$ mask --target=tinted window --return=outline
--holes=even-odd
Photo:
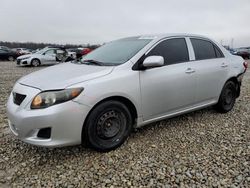
[[[160,43],[150,51],[147,55],[148,56],[156,55],[161,56],[163,56],[165,64],[167,65],[172,64],[188,61],[189,61],[189,56],[187,46],[184,38],[179,38],[175,39],[169,39],[164,41]]]
[[[212,43],[208,41],[199,39],[191,39],[191,40],[193,46],[196,59],[196,60],[200,60],[207,59],[216,58],[216,55],[214,47]]]
[[[49,55],[55,54],[55,50],[53,49],[54,50],[50,50],[46,51],[46,54]]]
[[[65,52],[64,50],[58,49],[57,48],[56,53],[57,53],[61,54]]]
[[[218,48],[218,47],[214,45],[215,53],[216,53],[216,57],[219,58],[224,57],[224,55],[222,53]]]

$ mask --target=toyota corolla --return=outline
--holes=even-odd
[[[132,129],[153,122],[210,106],[214,106],[218,111],[224,113],[230,111],[233,107],[237,98],[240,94],[240,90],[243,76],[248,64],[240,57],[232,55],[219,44],[212,40],[202,36],[181,34],[167,34],[165,35],[129,37],[110,42],[90,53],[79,61],[74,61],[47,68],[30,74],[17,81],[10,95],[7,105],[7,113],[11,130],[21,141],[39,146],[54,147],[74,145],[83,143],[99,151],[107,151],[117,148],[126,140]]]

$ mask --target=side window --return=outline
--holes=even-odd
[[[193,46],[194,51],[196,60],[200,60],[216,58],[217,57],[214,46],[211,42],[204,40],[200,39],[196,39],[192,38],[190,39]]]
[[[216,55],[217,58],[221,58],[224,57],[223,52],[222,54],[221,50],[219,50],[217,46],[214,45],[214,47]]]
[[[163,56],[164,60],[164,63],[167,65],[189,61],[189,56],[187,47],[186,42],[184,38],[177,38],[173,39],[169,39],[164,41],[160,43],[151,50],[147,55],[148,56],[156,55],[161,56]]]
[[[46,55],[50,55],[55,54],[55,50],[53,49],[51,50],[49,50],[45,52]]]
[[[64,50],[58,49],[56,51],[57,54],[64,54],[66,52]]]

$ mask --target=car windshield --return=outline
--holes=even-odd
[[[124,63],[130,59],[139,51],[149,43],[152,39],[144,39],[137,37],[129,37],[131,38],[127,38],[114,41],[108,43],[96,49],[82,58],[79,63],[87,63],[85,64],[91,63],[96,65],[111,66],[119,65]]]
[[[56,48],[46,47],[34,53],[38,54],[42,54],[48,50],[50,49],[54,49]]]
[[[40,50],[34,53],[38,54],[42,54],[48,50],[48,48],[44,48]]]

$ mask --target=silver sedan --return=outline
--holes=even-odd
[[[79,144],[83,143],[99,151],[107,151],[117,148],[126,140],[132,129],[153,122],[210,106],[214,106],[220,112],[226,113],[232,109],[237,98],[240,94],[240,89],[243,76],[248,66],[241,57],[232,55],[220,45],[212,40],[202,36],[183,34],[167,34],[163,35],[130,37],[110,42],[88,54],[82,60],[69,62],[44,69],[25,76],[17,81],[10,95],[7,105],[7,112],[10,128],[17,137],[25,142],[39,146],[54,147]]]

